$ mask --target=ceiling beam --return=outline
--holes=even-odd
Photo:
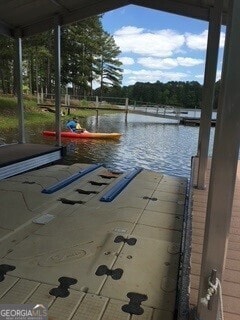
[[[58,7],[60,7],[60,8],[69,12],[70,10],[65,6],[58,1],[60,0],[49,0],[49,1]]]
[[[133,4],[149,8],[158,10],[175,14],[182,15],[187,17],[199,19],[208,21],[209,19],[209,7],[205,7],[201,6],[187,4],[179,1],[169,0],[150,0],[152,1],[146,0],[131,0],[132,4]]]
[[[88,5],[83,8],[78,9],[80,10],[75,10],[72,14],[66,15],[63,20],[66,24],[76,20],[80,16],[85,16],[81,19],[91,16],[109,11],[114,10],[129,4],[132,1],[126,0],[114,0],[116,1],[110,0],[103,0],[99,1],[96,1],[96,3],[89,5]]]
[[[63,25],[79,21],[89,17],[109,11],[113,10],[118,8],[129,4],[130,0],[118,0],[114,1],[110,0],[101,0],[89,5],[83,6],[85,7],[80,7],[76,9],[71,12],[66,12],[59,14],[60,23]],[[54,16],[45,19],[31,25],[22,27],[21,29],[23,37],[31,36],[32,35],[49,30],[54,28]]]
[[[79,21],[86,18],[122,7],[131,4],[153,9],[197,19],[209,21],[209,17],[210,7],[208,6],[194,5],[183,3],[178,0],[114,0],[96,0],[92,3],[88,4],[86,1],[81,7],[81,1],[77,8],[70,11],[62,5],[61,1],[57,0],[48,0],[63,10],[58,14],[60,25],[63,25]],[[49,30],[54,29],[54,20],[55,14],[31,24],[23,26],[18,26],[21,33],[22,37],[26,37]],[[0,34],[11,36],[14,36],[14,30],[13,26],[10,26],[2,21],[0,21]],[[226,13],[223,13],[222,24],[226,24]]]
[[[160,0],[162,1],[156,0],[131,0],[131,3],[137,5],[166,12],[174,14],[180,15],[191,18],[207,21],[209,21],[210,16],[210,12],[211,6],[202,6],[194,4],[194,5],[189,4],[174,0]],[[222,24],[225,25],[226,23],[227,16],[226,12],[223,12],[222,19]]]
[[[0,34],[8,36],[12,36],[13,34],[13,28],[12,30],[11,26],[7,25],[7,23],[3,22],[5,21],[0,20]]]

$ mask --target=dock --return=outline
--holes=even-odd
[[[109,106],[105,107],[99,106],[100,107],[92,106],[86,106],[82,107],[78,106],[73,106],[71,105],[67,106],[61,105],[62,113],[64,109],[69,111],[66,113],[70,115],[70,109],[83,110],[91,110],[96,112],[96,116],[98,117],[99,111],[105,111],[125,113],[126,118],[128,114],[133,114],[152,117],[161,118],[169,120],[174,120],[178,124],[188,126],[200,126],[200,117],[192,117],[186,116],[187,112],[186,111],[180,112],[167,110],[163,111],[159,111],[160,107],[150,108],[134,107],[130,106],[126,108],[125,106],[117,107]],[[55,109],[54,105],[48,104],[38,104],[38,106],[46,111],[55,113]],[[214,127],[216,126],[216,119],[211,119],[211,126]]]
[[[240,163],[238,160],[238,167],[236,179],[236,183],[234,196],[232,217],[230,230],[228,247],[226,260],[226,264],[222,286],[224,318],[226,320],[235,320],[240,319],[240,240],[240,235],[239,231],[240,223],[240,210],[239,212],[240,204],[239,196],[240,180]],[[192,206],[191,210],[192,214],[192,242],[190,288],[190,304],[191,308],[196,308],[198,296],[200,271],[201,267],[202,250],[204,235],[205,222],[207,202],[210,173],[211,163],[211,158],[209,158],[207,169],[206,180],[207,186],[205,190],[199,190],[193,187],[196,185],[198,158],[194,158],[192,171],[193,173],[193,177],[191,189],[192,189]]]
[[[61,159],[65,152],[64,148],[39,144],[25,143],[14,143],[12,144],[0,145],[0,180],[37,168],[45,165],[53,163]]]
[[[92,319],[107,320],[173,320],[178,310],[178,298],[181,290],[180,281],[183,230],[188,182],[186,178],[175,177],[146,170],[138,170],[133,174],[127,172],[109,171],[101,165],[75,164],[69,166],[55,165],[14,176],[0,181],[1,212],[0,247],[1,256],[0,275],[0,303],[15,303],[42,304],[47,307],[49,319],[68,320],[88,320]],[[108,194],[124,183],[124,188],[113,194],[113,200]],[[110,201],[99,201],[106,198]]]
[[[181,118],[179,123],[182,125],[189,126],[200,126],[200,118],[193,118],[187,117],[183,117]],[[216,126],[216,119],[212,119],[211,122],[211,126],[214,127]]]

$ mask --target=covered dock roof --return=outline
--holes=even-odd
[[[214,0],[164,0],[160,1],[154,0],[97,0],[70,0],[66,1],[62,0],[13,0],[7,1],[2,0],[0,3],[0,33],[11,36],[15,36],[16,30],[24,37],[28,36],[54,28],[54,17],[58,16],[61,25],[75,22],[82,19],[127,5],[133,4],[153,9],[165,11],[170,13],[183,15],[187,17],[199,19],[208,21],[210,17],[210,10],[214,4]],[[223,23],[225,23],[226,19],[228,4],[228,0],[224,0],[223,9]]]

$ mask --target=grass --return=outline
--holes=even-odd
[[[53,124],[55,120],[55,114],[44,110],[37,105],[36,98],[32,97],[26,97],[24,100],[24,115],[26,128],[29,125],[34,125]],[[14,97],[4,96],[0,96],[0,130],[2,131],[10,129],[18,128],[17,104],[17,99]],[[65,116],[66,120],[74,116],[81,117],[79,118],[84,118],[89,116],[96,115],[96,110],[81,110],[71,109],[71,114]],[[110,111],[104,111],[104,113],[114,113]]]
[[[1,130],[13,129],[18,127],[17,100],[15,97],[8,97],[0,96],[0,126]],[[24,113],[26,125],[30,124],[51,123],[53,120],[53,114],[44,114],[37,106],[37,102],[33,99],[24,99]]]

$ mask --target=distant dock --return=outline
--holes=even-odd
[[[180,124],[187,126],[200,126],[200,118],[196,118],[182,117],[180,120]],[[216,119],[212,119],[211,122],[211,126],[214,127],[216,126]]]
[[[126,120],[129,113],[141,115],[168,119],[169,120],[176,120],[176,124],[188,126],[200,126],[200,116],[194,117],[182,116],[188,114],[188,111],[184,111],[178,110],[176,111],[172,109],[168,110],[166,105],[166,108],[154,107],[144,107],[146,108],[127,106],[119,106],[115,107],[109,106],[105,107],[101,106],[96,107],[92,106],[84,106],[84,107],[68,105],[63,105],[62,108],[68,109],[67,114],[70,115],[70,109],[92,110],[96,110],[96,116],[98,117],[100,111],[105,111],[124,112],[126,116]],[[44,109],[50,112],[55,112],[55,106],[51,104],[38,104],[39,107]],[[216,123],[216,119],[211,119],[211,127],[215,127]],[[193,110],[189,110],[190,113]]]

